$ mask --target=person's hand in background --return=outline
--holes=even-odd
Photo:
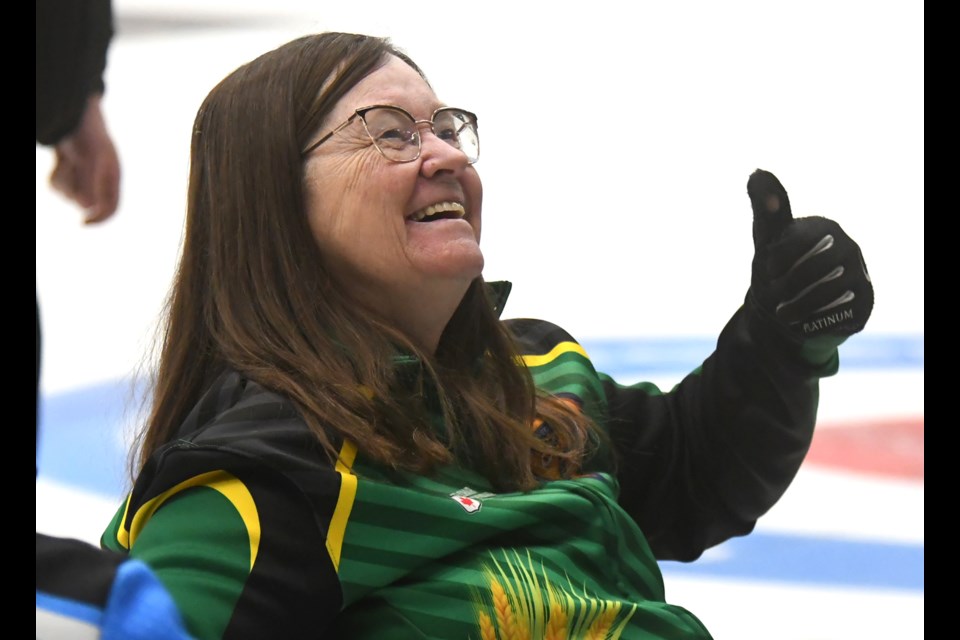
[[[78,127],[55,146],[55,165],[50,176],[50,184],[53,189],[75,203],[84,210],[84,223],[89,224],[103,222],[116,212],[119,202],[121,172],[119,157],[112,139],[107,129],[101,108],[101,99],[99,95],[93,95],[88,99],[86,108]]]

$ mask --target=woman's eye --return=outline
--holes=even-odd
[[[457,130],[451,127],[447,127],[440,129],[436,130],[436,136],[446,141],[451,142],[456,141],[458,137],[458,133]]]
[[[403,129],[395,128],[386,130],[379,134],[378,139],[381,140],[397,142],[398,141],[407,141],[411,138],[409,131]]]

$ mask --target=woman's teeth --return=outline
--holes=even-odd
[[[445,218],[463,218],[465,215],[465,210],[462,204],[455,202],[442,202],[427,207],[416,212],[409,217],[413,221],[422,221],[427,218],[431,218],[443,214],[450,214],[442,216]]]

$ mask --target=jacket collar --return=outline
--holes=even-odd
[[[512,289],[512,283],[504,280],[485,283],[487,287],[488,293],[492,303],[494,311],[499,319]]]

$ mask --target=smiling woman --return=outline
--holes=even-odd
[[[627,386],[596,370],[584,348],[564,329],[543,319],[500,319],[512,284],[483,280],[478,117],[464,108],[444,104],[417,65],[387,39],[348,33],[323,33],[297,38],[241,66],[216,85],[198,110],[193,131],[186,229],[176,278],[169,297],[150,409],[132,457],[134,487],[103,534],[102,545],[144,560],[171,591],[196,637],[478,638],[711,638],[709,630],[684,606],[666,601],[658,560],[691,561],[722,541],[748,533],[790,485],[811,443],[821,378],[837,372],[839,345],[863,327],[872,311],[873,291],[856,243],[831,219],[793,218],[787,193],[773,175],[759,170],[747,182],[754,215],[755,266],[746,298],[717,339],[715,352],[669,392],[643,382]],[[814,320],[826,312],[848,319],[820,327]]]
[[[448,320],[472,282],[481,275],[484,262],[479,246],[482,192],[480,179],[473,166],[479,152],[475,118],[460,109],[444,109],[421,73],[400,57],[394,56],[347,91],[324,122],[337,122],[352,112],[343,123],[311,146],[304,177],[307,219],[333,278],[350,283],[349,294],[359,305],[377,317],[386,318],[428,352],[435,350]],[[402,105],[354,109],[356,104],[382,104],[392,99]],[[431,116],[418,125],[409,112]],[[437,216],[441,212],[456,212],[454,216]]]

